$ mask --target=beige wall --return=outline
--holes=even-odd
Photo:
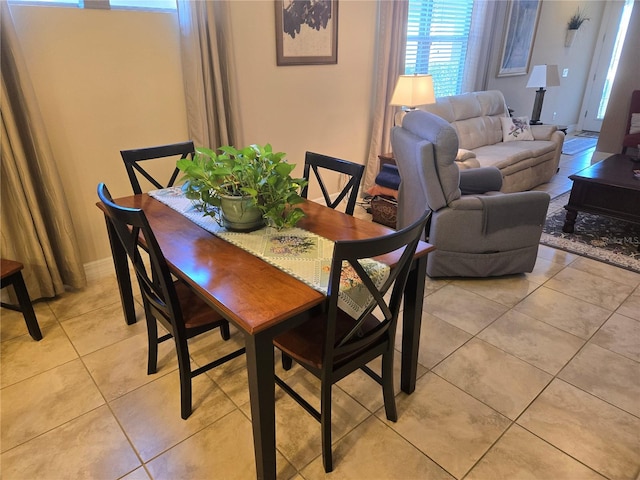
[[[56,160],[66,184],[66,191],[81,247],[81,257],[88,267],[109,257],[104,221],[95,205],[97,183],[104,181],[115,196],[128,195],[131,189],[119,154],[121,149],[174,142],[187,139],[186,117],[180,65],[177,14],[114,10],[110,11],[49,7],[12,6],[12,10],[23,50],[41,108]],[[338,65],[277,67],[275,59],[275,15],[272,1],[240,1],[231,3],[232,41],[236,52],[235,65],[238,77],[236,109],[241,123],[239,143],[271,143],[275,149],[287,152],[290,161],[302,165],[305,150],[313,150],[363,163],[367,154],[377,6],[374,2],[342,0],[339,14]],[[301,166],[295,172],[301,175]]]
[[[178,141],[187,137],[186,117],[175,14],[97,10],[50,7],[11,7],[24,55],[40,105],[56,161],[65,185],[65,189],[81,250],[81,257],[85,264],[110,256],[103,218],[95,205],[97,184],[103,180],[115,196],[122,196],[132,191],[119,153],[120,149]]]
[[[339,2],[338,64],[311,66],[276,66],[275,41],[275,15],[272,1],[231,2],[232,27],[239,98],[238,112],[241,126],[240,144],[271,142],[275,149],[287,152],[290,161],[301,165],[304,161],[304,152],[308,150],[340,157],[363,164],[368,150],[368,139],[377,7],[373,1],[343,1]]]
[[[94,262],[112,268],[108,262],[109,253],[103,219],[95,206],[97,182],[105,181],[115,196],[130,194],[130,188],[118,150],[179,141],[187,138],[186,115],[182,84],[176,14],[117,10],[109,11],[52,7],[12,6],[19,36],[61,174],[66,179],[66,191],[81,246],[82,260],[90,267]],[[238,144],[270,142],[277,150],[286,151],[290,161],[302,165],[306,149],[364,163],[368,149],[376,31],[377,3],[371,0],[340,0],[339,9],[338,65],[276,67],[275,57],[274,12],[272,0],[234,1],[230,7],[235,70],[238,78],[234,105],[240,126]],[[584,7],[584,1],[544,0],[531,64],[554,63],[571,71],[560,87],[547,90],[541,120],[571,125],[577,123],[604,4],[600,1],[587,1],[590,22],[583,25],[572,48],[563,47],[567,20],[578,6]],[[502,40],[503,13],[494,31],[488,88],[500,89],[517,115],[531,115],[535,89],[525,89],[528,76],[496,78]],[[318,197],[318,190],[311,189],[310,197]]]
[[[543,0],[541,8],[539,22],[531,58],[529,73],[535,64],[557,64],[561,75],[564,68],[569,68],[569,76],[560,79],[561,87],[551,87],[546,90],[541,117],[542,123],[552,123],[575,126],[578,122],[589,71],[604,9],[605,1]],[[502,91],[509,107],[515,110],[514,115],[531,117],[535,96],[535,88],[525,88],[530,74],[505,77],[497,77],[502,49],[503,39],[502,27],[505,23],[505,8],[500,8],[498,14],[494,38],[490,66],[488,88]],[[579,6],[583,11],[586,7],[589,20],[581,26],[572,47],[565,47],[566,23]]]

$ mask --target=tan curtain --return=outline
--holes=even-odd
[[[373,121],[369,151],[366,166],[363,190],[369,189],[374,183],[379,169],[379,163],[378,154],[387,153],[391,151],[390,135],[396,107],[390,107],[389,104],[398,76],[404,73],[404,64],[408,8],[408,0],[401,0],[397,1],[383,1],[379,2],[376,54]]]
[[[203,146],[215,149],[223,145],[233,144],[235,139],[230,102],[232,95],[230,85],[231,67],[228,43],[231,37],[229,30],[229,6],[227,1],[177,0],[180,29],[181,52],[189,134],[196,146]]]
[[[0,30],[2,91],[0,99],[1,127],[1,170],[0,174],[1,198],[0,210],[1,256],[21,262],[25,265],[23,275],[32,300],[44,297],[51,297],[64,292],[64,284],[79,289],[87,283],[80,258],[72,221],[64,194],[64,187],[57,170],[25,64],[21,54],[15,29],[8,4],[0,1]]]
[[[473,5],[473,10],[464,70],[465,71],[461,93],[486,90],[489,76],[491,47],[493,38],[493,33],[496,26],[496,17],[497,13],[500,8],[506,8],[506,3],[493,0],[474,0]]]

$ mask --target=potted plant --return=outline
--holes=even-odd
[[[579,7],[576,12],[570,19],[567,25],[568,30],[567,31],[565,41],[565,46],[570,47],[573,43],[577,31],[584,22],[590,20],[590,18],[586,16],[585,12],[580,10]]]
[[[271,145],[251,145],[241,149],[230,146],[219,147],[218,152],[207,148],[197,148],[193,159],[182,159],[177,162],[177,168],[183,172],[183,189],[187,198],[191,199],[205,214],[214,218],[220,225],[233,230],[247,231],[259,228],[265,224],[278,228],[292,227],[304,216],[304,212],[299,208],[291,206],[303,201],[298,192],[307,184],[306,179],[290,177],[295,165],[287,163],[284,152],[273,152]]]

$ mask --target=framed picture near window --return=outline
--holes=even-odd
[[[508,5],[505,28],[505,34],[500,64],[498,73],[498,77],[521,75],[527,74],[529,67],[533,45],[537,28],[542,0],[511,0]]]
[[[276,54],[278,66],[293,65],[304,65],[337,64],[338,16],[338,0],[275,0],[276,28]]]

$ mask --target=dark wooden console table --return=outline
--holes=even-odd
[[[573,183],[568,204],[564,207],[567,211],[563,231],[567,233],[573,233],[576,219],[579,211],[602,215],[640,224],[640,179],[635,177],[633,171],[640,168],[640,164],[628,155],[616,154],[576,174],[569,176]]]

